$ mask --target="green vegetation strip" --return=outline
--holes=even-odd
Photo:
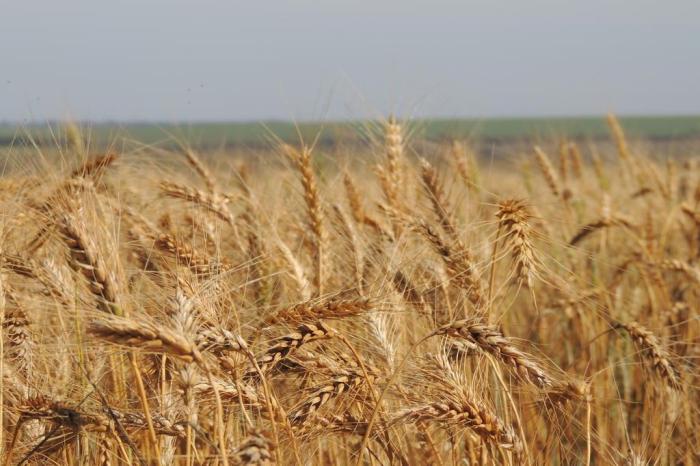
[[[105,123],[85,125],[94,143],[107,143],[124,137],[147,144],[176,140],[198,145],[213,146],[226,144],[241,145],[260,145],[277,138],[287,141],[296,141],[300,133],[305,140],[312,140],[319,131],[324,142],[348,140],[367,133],[366,129],[374,124],[360,121],[319,123],[315,122],[295,124],[291,122],[277,121],[268,122],[179,124],[175,123],[139,123],[119,124]],[[433,140],[473,138],[494,139],[547,138],[560,136],[593,138],[605,136],[608,132],[604,116],[596,117],[526,118],[460,119],[428,119],[412,121],[408,126],[415,136]],[[621,117],[621,122],[629,136],[647,138],[678,138],[700,136],[700,116],[666,116],[662,117]],[[45,143],[53,141],[51,127],[56,134],[60,124],[54,124],[23,126],[0,124],[0,146],[26,141],[28,133],[39,142]]]

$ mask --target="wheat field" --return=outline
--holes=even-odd
[[[321,158],[312,141],[290,145],[275,140],[264,157],[206,156],[186,147],[91,150],[88,133],[68,124],[54,148],[5,149],[1,182],[0,318],[2,322],[0,414],[3,464],[168,465],[425,465],[691,465],[700,462],[698,371],[700,280],[700,168],[692,154],[673,158],[649,150],[641,141],[628,141],[618,121],[610,115],[610,141],[588,145],[562,139],[544,141],[507,160],[494,161],[462,142],[445,143],[425,155],[409,136],[411,123],[390,118],[372,128],[366,149]]]

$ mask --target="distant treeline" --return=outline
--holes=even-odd
[[[319,144],[327,145],[371,139],[382,125],[380,121],[314,122],[295,123],[283,121],[261,122],[161,123],[85,123],[81,125],[94,147],[127,141],[136,141],[142,144],[156,144],[169,145],[184,143],[203,148],[230,147],[268,147],[276,141],[297,142],[301,138],[308,142],[318,139]],[[538,140],[565,137],[576,139],[598,139],[609,136],[604,116],[596,117],[516,118],[466,119],[426,119],[412,120],[406,124],[411,137],[434,141],[457,139],[488,141]],[[700,137],[700,116],[636,116],[619,118],[629,137],[656,140],[684,139]],[[61,123],[54,122],[42,125],[34,124],[27,126],[0,123],[0,146],[25,145],[31,140],[41,145],[54,144],[62,139]]]

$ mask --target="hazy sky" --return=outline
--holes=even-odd
[[[0,8],[0,120],[33,121],[69,117],[78,119],[211,120],[309,119],[355,118],[395,111],[406,116],[458,116],[561,115],[598,114],[611,110],[626,114],[700,113],[700,0],[491,0],[475,1],[423,0],[326,1],[92,0],[6,1]]]

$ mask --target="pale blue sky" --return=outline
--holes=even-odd
[[[360,118],[394,111],[407,116],[495,116],[600,114],[610,110],[625,114],[659,114],[700,113],[700,0],[503,0],[451,1],[447,0],[247,1],[171,0],[59,1],[7,0],[0,8],[0,120],[39,122],[57,118],[133,120],[228,120]]]

